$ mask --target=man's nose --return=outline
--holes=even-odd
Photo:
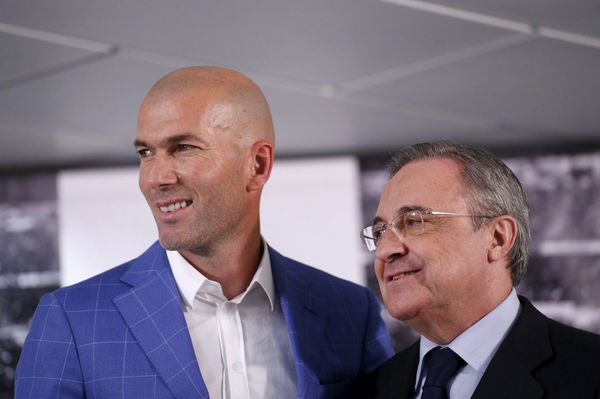
[[[147,166],[146,176],[147,182],[152,188],[162,188],[177,183],[178,179],[178,174],[175,160],[167,155],[156,155]]]
[[[393,230],[391,226],[388,226],[386,230],[379,240],[375,252],[375,257],[382,262],[388,263],[399,257],[406,255],[408,248],[405,241],[405,237],[400,234],[398,234]]]

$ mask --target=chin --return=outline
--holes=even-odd
[[[189,247],[187,240],[183,239],[180,237],[175,237],[171,235],[163,234],[159,234],[159,240],[161,245],[164,249],[172,251],[185,249]]]
[[[393,309],[395,310],[390,309],[389,314],[394,318],[398,320],[406,323],[413,319],[418,313],[418,311],[412,311],[404,309],[398,310]]]
[[[167,250],[172,251],[190,251],[194,252],[208,256],[212,253],[212,247],[208,245],[206,241],[202,240],[197,237],[184,237],[164,234],[159,236],[159,240],[162,247]]]
[[[181,249],[181,247],[175,243],[169,240],[165,240],[161,238],[159,240],[162,247],[166,250],[173,251]]]
[[[403,322],[408,322],[413,319],[419,314],[422,307],[415,303],[408,303],[405,301],[399,304],[398,301],[390,306],[386,304],[389,314],[394,318]]]

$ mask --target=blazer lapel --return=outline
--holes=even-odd
[[[418,340],[415,343],[406,349],[398,360],[401,367],[396,368],[396,373],[395,378],[390,381],[394,381],[397,388],[398,396],[391,396],[389,397],[400,398],[405,397],[411,399],[414,395],[416,380],[417,376],[416,376],[419,359],[420,344]]]
[[[296,367],[298,393],[297,398],[316,397],[320,385],[335,379],[335,376],[330,376],[325,373],[330,368],[324,367],[322,359],[327,356],[327,351],[333,350],[325,333],[327,319],[326,314],[327,304],[317,296],[311,294],[311,284],[310,277],[299,268],[295,268],[292,260],[286,258],[269,247],[272,270],[276,291],[278,295],[284,319],[287,326]]]
[[[381,366],[377,373],[377,380],[381,382],[374,386],[375,392],[372,392],[372,397],[379,399],[406,399],[414,397],[414,387],[416,383],[416,376],[419,359],[419,355],[420,345],[418,339],[414,344],[399,352]]]
[[[112,299],[139,345],[176,398],[208,398],[208,393],[201,376],[181,306],[180,296],[169,266],[165,251],[156,242],[149,250],[136,260],[122,277],[122,281],[132,286],[129,291]]]
[[[523,398],[534,399],[541,398],[544,394],[544,390],[533,377],[533,370],[553,355],[550,343],[547,318],[534,308],[527,299],[519,296],[522,306],[521,312],[507,336],[500,346],[494,357],[485,372],[473,395],[473,399],[484,399]]]

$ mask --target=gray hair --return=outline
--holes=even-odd
[[[403,166],[413,161],[440,158],[447,158],[457,161],[462,167],[462,175],[465,181],[466,191],[465,195],[471,214],[488,215],[509,215],[514,218],[517,224],[517,234],[515,242],[509,253],[509,266],[513,285],[517,286],[526,273],[528,260],[528,243],[530,235],[529,220],[529,208],[527,198],[522,186],[518,179],[506,164],[486,150],[466,147],[455,143],[442,141],[417,144],[403,149],[394,155],[389,163],[390,176],[395,175]],[[472,221],[475,231],[486,223],[486,219],[473,217]]]

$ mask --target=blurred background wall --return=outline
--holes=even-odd
[[[0,352],[3,392],[10,391],[14,368],[34,310],[41,295],[62,285],[73,284],[137,256],[157,238],[157,232],[151,214],[137,186],[137,167],[68,170],[54,173],[36,173],[0,177],[0,237],[2,244],[0,255]],[[571,325],[600,333],[600,210],[595,205],[600,194],[600,152],[509,157],[503,158],[523,182],[530,200],[532,231],[529,272],[517,291],[527,296],[547,315]],[[279,160],[265,191],[262,206],[262,232],[269,245],[289,256],[370,288],[379,296],[379,291],[372,267],[372,255],[361,247],[358,232],[363,225],[369,224],[376,210],[381,191],[387,179],[387,154],[376,157],[339,157]],[[382,313],[393,338],[396,349],[401,349],[417,338],[406,326],[390,317],[384,309]]]
[[[445,139],[488,148],[505,159],[525,184],[531,200],[533,231],[530,272],[519,289],[533,298],[545,313],[575,325],[598,332],[599,187],[600,107],[600,6],[596,0],[563,1],[559,0],[341,0],[321,1],[255,0],[149,2],[143,0],[87,2],[72,0],[5,0],[0,3],[0,331],[0,398],[11,397],[14,366],[33,310],[41,295],[62,285],[75,282],[137,255],[156,238],[154,223],[137,189],[136,160],[132,146],[137,108],[145,93],[157,79],[175,68],[207,63],[232,68],[247,74],[262,87],[272,108],[277,135],[277,163],[263,200],[263,233],[272,245],[286,254],[377,290],[371,271],[372,256],[361,249],[357,231],[372,217],[385,177],[383,165],[393,151],[416,142]],[[413,338],[400,324],[388,319],[397,349]]]

